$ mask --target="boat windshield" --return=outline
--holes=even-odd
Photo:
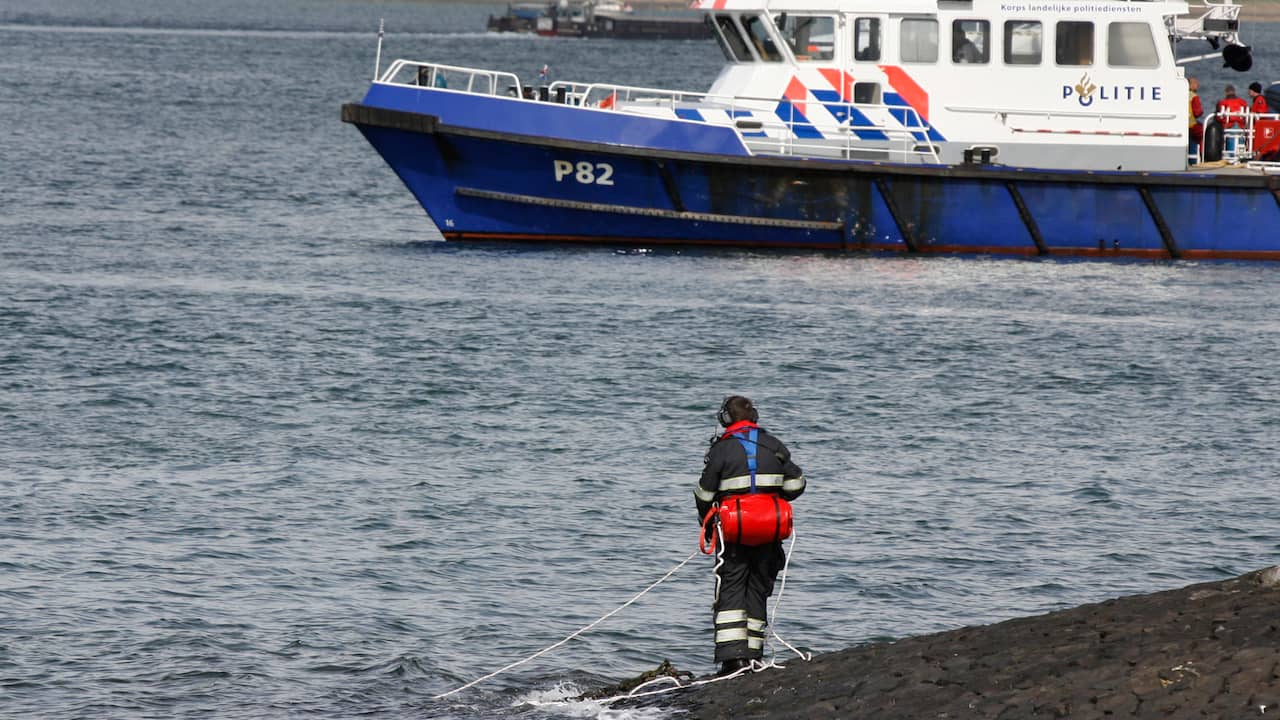
[[[979,20],[957,19],[952,22],[952,53],[954,62],[962,64],[985,64],[989,62],[990,56],[990,22],[985,20]]]
[[[881,59],[881,47],[880,19],[872,17],[857,17],[854,22],[854,61],[869,62],[875,62]]]
[[[753,58],[746,41],[743,37],[739,28],[732,15],[715,15],[713,27],[716,31],[716,37],[727,59],[733,62],[751,62]]]
[[[785,14],[778,16],[777,25],[784,40],[790,48],[795,59],[800,62],[815,61],[829,61],[835,58],[835,20],[834,16]]]
[[[1023,20],[1011,20],[1004,23],[1004,62],[1009,65],[1039,65],[1042,60],[1043,36],[1043,29],[1041,21]]]
[[[760,59],[769,62],[780,62],[783,58],[769,30],[768,24],[763,16],[755,15],[743,18],[743,25]]]
[[[1076,21],[1059,21],[1056,26],[1055,51],[1057,64],[1067,66],[1093,66],[1094,44],[1094,27],[1092,22]]]
[[[905,62],[924,63],[936,63],[938,56],[938,23],[936,19],[926,18],[904,18],[900,25],[901,32],[900,45],[901,60]]]
[[[1159,59],[1150,27],[1147,23],[1137,22],[1111,22],[1108,27],[1108,64],[1113,67],[1154,68],[1159,66]]]

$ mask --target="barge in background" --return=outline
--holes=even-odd
[[[489,15],[486,29],[492,32],[513,32],[534,33],[547,36],[592,37],[626,39],[707,39],[713,36],[702,14],[688,9],[682,5],[676,7],[645,4],[638,9],[626,4],[576,0],[572,2],[525,2],[509,5],[504,15]]]
[[[1251,57],[1238,38],[1238,6],[1227,0],[1191,9],[1181,1],[1057,0],[1053,3],[979,0],[698,0],[729,62],[707,93],[566,82],[528,89],[511,73],[400,59],[378,74],[361,103],[343,106],[343,120],[355,124],[410,189],[448,240],[582,241],[647,246],[664,244],[950,253],[1261,259],[1280,260],[1280,165],[1252,161],[1275,143],[1280,116],[1248,114],[1245,131],[1230,130],[1223,167],[1188,166],[1200,157],[1188,151],[1188,86],[1175,49],[1183,40],[1206,39],[1238,70],[1249,69]]]

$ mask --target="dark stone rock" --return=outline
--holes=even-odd
[[[811,662],[789,661],[786,667],[695,687],[639,703],[683,711],[681,717],[705,719],[873,718],[877,720],[1070,718],[1074,720],[1137,718],[1263,718],[1280,711],[1280,568],[1270,568],[1230,580],[1092,604],[1035,617],[852,648],[814,658]]]

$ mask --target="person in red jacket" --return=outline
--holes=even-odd
[[[1270,112],[1269,106],[1266,98],[1263,94],[1263,89],[1260,83],[1255,81],[1249,85],[1248,92],[1250,99],[1250,111],[1255,114],[1266,114]]]
[[[1248,102],[1236,96],[1234,85],[1228,84],[1225,88],[1225,96],[1216,104],[1216,114],[1224,129],[1241,128],[1245,127],[1245,115],[1249,108]]]

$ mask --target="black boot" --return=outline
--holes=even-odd
[[[739,658],[727,660],[723,662],[717,675],[722,676],[729,675],[749,666],[751,662],[751,660]]]

